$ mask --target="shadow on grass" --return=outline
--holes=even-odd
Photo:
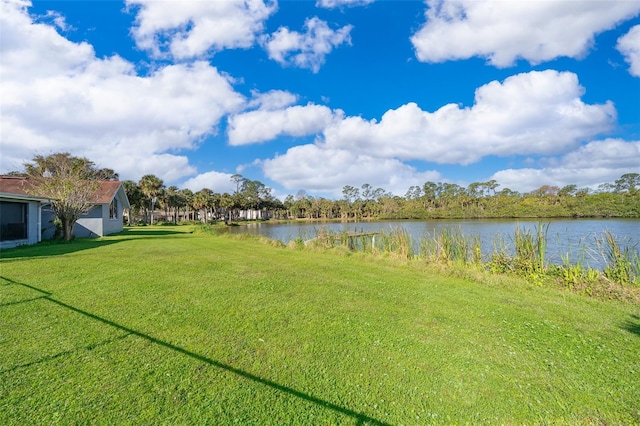
[[[1,277],[11,284],[19,285],[35,291],[42,295],[38,299],[43,299],[59,306],[80,314],[125,332],[129,335],[134,335],[149,341],[155,344],[192,358],[199,361],[224,370],[260,384],[291,395],[318,405],[325,408],[350,417],[355,420],[357,425],[388,425],[388,424],[376,419],[311,395],[305,393],[292,388],[255,375],[240,369],[204,356],[164,341],[155,338],[151,336],[124,326],[112,321],[62,302],[53,298],[50,293],[28,284],[14,281],[5,277]]]
[[[139,227],[137,228],[126,228],[121,232],[113,235],[131,236],[142,237],[147,236],[151,237],[156,236],[165,236],[181,234],[189,234],[193,232],[189,231],[183,231],[167,230],[155,228],[148,229],[143,227]]]
[[[70,241],[58,240],[47,240],[34,245],[24,245],[9,249],[5,249],[0,252],[0,259],[19,259],[62,255],[84,250],[92,249],[125,241],[129,241],[137,239],[151,238],[172,237],[176,235],[187,235],[192,232],[186,231],[164,230],[155,228],[147,229],[141,228],[137,229],[127,228],[121,232],[109,235],[108,238],[78,238]]]
[[[639,336],[640,336],[640,316],[636,315],[631,315],[631,319],[626,321],[622,326],[622,328],[630,332]]]
[[[7,306],[11,306],[20,304],[27,303],[44,298],[44,296],[39,296],[41,297],[38,297],[9,302],[4,303],[0,303],[0,308]],[[0,278],[4,278],[5,277],[0,277]]]
[[[46,241],[33,245],[18,246],[14,248],[1,250],[0,259],[12,259],[42,257],[55,256],[67,254],[79,251],[91,249],[109,245],[120,242],[119,240],[109,240],[90,238],[79,238],[71,241],[55,240]]]
[[[63,356],[69,355],[80,350],[90,350],[116,342],[116,341],[124,339],[131,334],[127,333],[126,334],[110,339],[88,345],[80,348],[76,348],[72,350],[64,351],[54,354],[42,357],[42,358],[24,364],[16,365],[8,369],[4,370],[0,370],[0,374],[9,373],[19,369],[26,368],[39,364],[47,362],[54,360]]]

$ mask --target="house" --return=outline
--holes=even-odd
[[[25,244],[34,244],[44,239],[53,238],[56,232],[56,228],[53,222],[55,215],[51,207],[51,200],[31,195],[30,184],[29,180],[23,177],[3,176],[0,179],[0,248],[7,248]],[[131,208],[122,183],[118,181],[101,181],[95,193],[95,200],[90,210],[79,218],[76,224],[74,233],[76,237],[96,237],[123,231],[123,210]]]

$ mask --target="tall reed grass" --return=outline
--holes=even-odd
[[[493,240],[493,252],[483,253],[479,235],[465,236],[460,227],[445,228],[431,235],[427,233],[415,244],[406,228],[398,227],[375,234],[365,233],[331,232],[323,228],[316,231],[316,238],[306,242],[309,246],[321,248],[339,248],[401,258],[422,260],[430,264],[473,266],[492,273],[505,274],[516,274],[524,277],[535,283],[540,283],[545,280],[556,280],[566,288],[587,294],[612,295],[611,284],[629,287],[640,287],[640,254],[636,247],[621,248],[611,231],[604,231],[601,237],[596,236],[597,252],[590,255],[602,257],[602,269],[589,267],[584,260],[571,262],[569,253],[560,254],[562,264],[547,263],[547,239],[549,224],[540,223],[532,229],[516,228],[512,236],[507,239],[499,233]],[[584,258],[585,248],[580,249]]]
[[[516,271],[525,274],[539,274],[545,271],[545,258],[547,243],[547,232],[549,224],[538,223],[533,233],[530,229],[523,229],[517,227],[514,235]]]
[[[410,234],[405,228],[399,227],[395,227],[390,230],[379,234],[375,238],[376,243],[375,250],[376,250],[382,253],[391,254],[401,258],[408,259],[414,257],[413,242]]]
[[[467,264],[471,263],[480,265],[482,262],[482,252],[480,242],[480,238],[478,235],[470,236],[465,236],[460,227],[455,228],[445,228],[432,236],[428,236],[422,239],[419,244],[419,256],[428,262],[433,263],[456,263]]]
[[[603,257],[605,265],[603,273],[606,278],[616,283],[628,285],[640,286],[640,254],[636,248],[629,247],[621,248],[611,231],[605,231],[601,238],[596,237],[596,242]]]

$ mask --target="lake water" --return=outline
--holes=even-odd
[[[640,219],[573,219],[559,220],[553,219],[540,222],[536,220],[450,220],[352,222],[276,223],[262,222],[227,228],[232,233],[247,233],[260,235],[286,243],[297,238],[307,240],[315,237],[320,230],[338,233],[343,232],[387,232],[402,227],[410,234],[416,251],[419,241],[437,235],[445,228],[459,228],[465,236],[479,236],[483,254],[488,255],[493,252],[496,239],[502,239],[508,251],[513,248],[513,238],[517,228],[534,232],[540,225],[547,226],[547,261],[558,264],[562,263],[562,257],[568,254],[571,262],[583,262],[593,267],[600,267],[602,263],[601,254],[596,241],[596,237],[602,240],[604,231],[610,231],[622,247],[629,247],[637,252],[640,250]]]

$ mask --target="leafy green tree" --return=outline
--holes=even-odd
[[[616,189],[614,184],[612,183],[607,182],[599,185],[598,186],[598,192],[604,193],[605,192],[614,192],[615,190]]]
[[[366,183],[364,183],[361,187],[361,194],[365,201],[371,200],[373,197],[373,193],[374,189],[373,188],[370,184]]]
[[[349,185],[345,185],[342,190],[342,192],[344,199],[348,201],[350,203],[352,203],[361,196],[359,194],[359,189]]]
[[[520,193],[509,188],[504,188],[498,193],[500,196],[509,197],[516,197],[520,196]]]
[[[406,193],[405,194],[405,198],[408,200],[414,200],[420,198],[422,195],[422,189],[418,186],[410,186]]]
[[[490,195],[495,195],[496,191],[496,189],[501,185],[494,180],[489,180],[491,181],[486,182],[486,187]]]
[[[103,168],[96,171],[96,178],[102,180],[111,180],[115,181],[119,180],[119,174],[114,171],[113,169],[107,168]]]
[[[574,196],[577,192],[577,185],[573,184],[571,184],[565,186],[559,190],[557,195],[561,197],[567,197]]]
[[[637,194],[640,190],[640,174],[636,173],[628,173],[623,175],[618,179],[614,183],[616,192],[623,193],[625,192],[632,196]]]
[[[244,179],[241,184],[240,193],[242,200],[242,206],[247,209],[259,209],[262,203],[263,197],[266,191],[266,186],[262,182],[255,180]]]
[[[360,189],[349,185],[345,185],[342,190],[343,196],[347,203],[347,210],[346,208],[347,218],[350,214],[354,218],[358,216],[358,212],[361,206],[357,203],[360,198]]]

